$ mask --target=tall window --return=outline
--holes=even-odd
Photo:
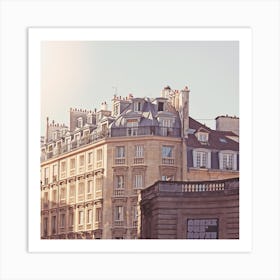
[[[102,153],[102,149],[98,149],[96,153],[96,158],[97,162],[96,165],[97,163],[97,168],[102,166],[102,157],[103,157]]]
[[[173,156],[173,151],[174,147],[172,146],[163,146],[162,149],[162,157],[165,158],[172,158]]]
[[[66,188],[65,187],[61,187],[60,192],[60,200],[62,200],[66,199]]]
[[[143,158],[144,156],[144,149],[143,145],[136,145],[135,148],[135,157],[138,158]]]
[[[74,214],[71,210],[71,212],[69,212],[69,225],[71,228],[74,224]]]
[[[52,234],[56,234],[56,230],[57,224],[56,226],[57,221],[56,220],[56,216],[52,216],[51,223]]]
[[[70,169],[74,169],[75,167],[75,158],[71,158],[70,161]]]
[[[48,206],[48,192],[44,192],[44,199],[43,197],[44,208]]]
[[[75,184],[72,183],[70,186],[70,197],[74,197],[75,195]]]
[[[63,161],[61,163],[61,173],[67,172],[66,171],[66,163],[67,162]]]
[[[124,207],[122,206],[115,206],[115,216],[114,214],[115,221],[123,221],[124,219]]]
[[[97,222],[101,222],[102,217],[101,216],[101,212],[102,214],[101,209],[99,206],[97,209],[96,207],[95,214],[95,221]]]
[[[53,190],[52,193],[52,202],[55,203],[57,202],[57,190]]]
[[[88,154],[88,164],[92,164],[93,160],[93,154],[94,153],[90,152]]]
[[[117,175],[116,178],[116,188],[121,189],[125,188],[124,187],[124,176],[122,175]]]
[[[142,188],[143,186],[143,175],[141,174],[135,174],[134,177],[134,188]]]
[[[78,186],[78,193],[79,195],[83,195],[84,193],[84,183],[82,182],[80,182]]]
[[[96,186],[96,191],[98,191],[102,189],[102,185],[103,181],[102,177],[96,177],[96,182],[95,180]]]
[[[44,170],[44,178],[45,184],[48,184],[49,182],[49,167],[46,167]]]
[[[81,209],[78,213],[78,221],[79,225],[82,225],[84,222],[84,211],[82,210]]]
[[[207,167],[207,156],[206,152],[197,152],[196,157],[196,167]]]
[[[223,154],[223,169],[227,169],[232,170],[233,168],[233,154]]]
[[[88,209],[87,212],[87,223],[90,224],[92,223],[92,209]]]
[[[55,164],[53,166],[53,180],[54,182],[57,181],[58,177],[58,166],[59,165]]]
[[[80,166],[84,166],[84,155],[80,155],[79,158],[79,162]]]
[[[63,228],[65,227],[65,213],[61,213],[60,218],[60,227]]]
[[[119,146],[117,147],[116,148],[116,158],[124,158],[125,156],[125,147],[123,146]]]
[[[46,236],[48,235],[48,218],[46,217],[44,217],[43,222],[43,235]]]
[[[87,182],[87,193],[92,193],[93,185],[93,181],[91,180]]]
[[[174,157],[174,151],[173,153],[174,147],[172,146],[162,146],[162,164],[173,165],[174,165],[175,162]]]
[[[119,146],[117,147],[116,148],[115,163],[116,164],[125,164],[125,147],[123,146]]]

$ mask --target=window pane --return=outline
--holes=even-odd
[[[165,158],[172,157],[172,155],[173,147],[169,146],[163,146],[162,149],[162,157]]]
[[[143,146],[142,145],[139,145],[135,146],[135,157],[139,157],[139,158],[143,157]]]
[[[125,157],[125,147],[123,146],[118,146],[120,147],[116,147],[116,156],[117,158],[121,158]]]

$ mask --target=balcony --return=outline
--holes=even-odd
[[[125,195],[125,190],[123,189],[114,189],[114,191],[113,195],[116,197],[121,197]]]
[[[95,142],[99,141],[108,137],[123,137],[152,136],[175,137],[180,137],[181,133],[181,129],[179,128],[162,127],[154,126],[142,126],[140,127],[133,128],[133,133],[126,127],[119,128],[121,127],[112,128],[108,131],[101,131],[97,132],[97,131],[93,134],[85,136],[78,140],[74,140],[66,143],[62,143],[61,146],[55,147],[53,151],[45,152],[42,148],[41,158],[41,162],[45,161],[54,157],[57,157],[62,154],[76,149],[82,146],[85,146]]]
[[[175,158],[162,158],[162,164],[167,165],[174,165],[175,160],[173,159]]]
[[[117,227],[124,227],[124,221],[120,221],[122,220],[118,221],[114,221],[114,226]]]
[[[125,158],[115,158],[115,165],[124,165],[125,163]]]
[[[144,158],[134,158],[133,164],[134,163],[136,165],[140,164],[144,164]]]
[[[120,127],[115,128],[111,128],[111,137],[119,137],[126,136],[130,137],[141,136],[148,136],[153,135],[157,136],[174,137],[180,137],[180,128],[161,127],[155,126],[140,126],[142,127],[133,128],[133,134],[127,127],[119,128]]]
[[[94,224],[94,229],[101,229],[102,228],[102,224],[101,221],[96,221]]]
[[[84,230],[84,225],[78,225],[78,229],[79,231]]]
[[[96,163],[96,168],[100,168],[104,165],[103,164],[102,160],[98,161]]]

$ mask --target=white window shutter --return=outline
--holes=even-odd
[[[193,167],[197,167],[196,164],[197,151],[193,150]]]
[[[196,161],[197,157],[197,153],[194,149],[193,151],[193,167],[197,167],[197,159]]]
[[[219,169],[223,169],[223,156],[222,152],[219,152]]]
[[[207,168],[211,169],[211,151],[208,151],[207,156]]]
[[[235,154],[237,153],[233,154],[233,170],[237,170],[237,154]]]

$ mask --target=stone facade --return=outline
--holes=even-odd
[[[239,181],[236,177],[232,179],[214,181],[176,182],[166,182],[160,181],[141,192],[141,238],[146,239],[239,239]]]
[[[238,170],[226,170],[218,167],[214,169],[210,167],[206,170],[189,166],[189,148],[197,148],[187,141],[194,132],[192,127],[193,121],[189,116],[189,91],[187,87],[180,91],[166,87],[159,98],[134,98],[131,93],[126,97],[114,96],[112,104],[112,111],[108,110],[107,102],[103,102],[100,110],[92,110],[70,109],[70,129],[66,126],[47,122],[46,136],[41,146],[41,238],[58,238],[129,239],[139,238],[141,233],[141,215],[139,199],[142,190],[152,185],[159,180],[174,181],[185,181],[194,178],[212,179],[232,177],[233,172],[238,177]],[[238,145],[235,141],[235,152],[238,153]],[[210,171],[216,175],[207,175]],[[209,130],[212,135],[215,131]]]

